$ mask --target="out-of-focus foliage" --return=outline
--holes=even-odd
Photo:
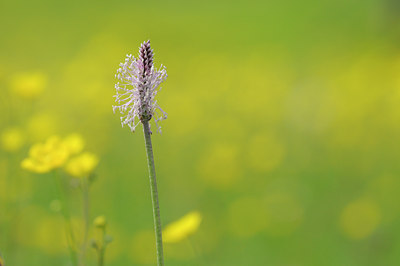
[[[51,169],[57,167],[61,175],[91,176],[90,205],[91,221],[100,214],[107,216],[107,234],[114,236],[106,252],[106,265],[152,265],[156,260],[151,204],[143,137],[140,129],[134,134],[120,126],[118,115],[112,113],[115,72],[127,53],[136,54],[140,43],[150,38],[155,54],[155,66],[165,65],[169,76],[157,98],[169,116],[162,124],[163,134],[153,134],[162,221],[165,227],[194,209],[201,213],[201,222],[191,235],[176,243],[166,243],[165,256],[167,265],[395,265],[400,259],[400,193],[400,54],[398,33],[400,29],[400,5],[395,0],[283,1],[139,1],[17,1],[0,2],[0,251],[6,265],[63,265],[68,262],[68,251],[60,201]],[[83,179],[68,179],[72,227],[82,239],[81,196],[75,186]],[[67,137],[57,140],[61,153],[54,157],[54,145],[48,139],[55,135]],[[88,250],[88,265],[95,265],[95,250]],[[26,158],[25,165],[31,172],[21,168],[21,162]]]

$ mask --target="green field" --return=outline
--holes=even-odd
[[[105,266],[155,265],[156,258],[151,199],[144,141],[141,124],[135,133],[121,126],[118,113],[113,114],[115,73],[127,54],[137,55],[140,44],[150,38],[155,55],[154,66],[166,65],[168,77],[157,97],[157,102],[168,114],[168,119],[161,121],[162,135],[155,132],[152,137],[157,174],[162,224],[167,225],[192,212],[201,218],[189,234],[180,226],[182,237],[163,244],[166,265],[310,266],[315,265],[398,265],[400,259],[400,5],[396,0],[250,1],[46,1],[0,0],[0,253],[6,266],[72,265],[65,229],[71,224],[78,256],[85,238],[85,223],[89,222],[87,241],[100,238],[99,229],[92,225],[95,218],[103,214],[107,220],[107,234],[113,238],[106,250]],[[84,177],[71,177],[68,171],[69,158],[56,169],[41,174],[23,169],[20,164],[28,156],[31,147],[56,135],[63,139],[71,135],[84,140],[75,154],[89,152],[98,159],[98,165]],[[96,251],[88,244],[84,261],[87,266],[98,266]],[[90,173],[88,219],[83,216],[85,183]],[[69,219],[62,218],[68,208]]]

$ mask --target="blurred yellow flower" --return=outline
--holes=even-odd
[[[24,135],[22,131],[20,129],[16,128],[9,128],[2,132],[1,137],[1,143],[2,149],[8,152],[15,152],[17,151],[23,146],[24,142]]]
[[[84,147],[85,143],[85,142],[81,135],[75,133],[68,136],[63,141],[68,150],[70,154],[77,154],[81,152]]]
[[[93,223],[95,227],[99,228],[101,229],[106,227],[107,223],[105,216],[101,215],[103,216],[99,216],[95,218]]]
[[[376,202],[368,199],[359,199],[355,201],[350,203],[346,206],[342,212],[340,219],[340,225],[345,235],[351,239],[362,239],[367,237],[371,235],[375,230],[378,226],[381,220],[381,212],[379,207]]]
[[[0,266],[4,266],[4,261],[1,256],[0,254]]]
[[[65,168],[66,172],[72,176],[75,177],[87,177],[94,169],[98,164],[99,160],[97,156],[91,153],[87,152],[84,153],[71,159],[67,164]]]
[[[21,164],[21,167],[27,170],[37,173],[45,173],[62,166],[65,163],[69,156],[69,150],[63,142],[58,136],[53,136],[48,138],[45,143],[39,143],[35,144],[30,148],[29,153],[29,157],[23,160]]]
[[[38,72],[32,73],[23,73],[15,75],[11,80],[10,85],[12,93],[13,91],[17,95],[24,98],[31,99],[35,98],[42,93],[44,89],[47,85],[47,77],[44,73]]]
[[[197,231],[202,220],[202,216],[200,212],[196,211],[192,211],[184,216],[178,220],[167,225],[163,232],[163,242],[168,243],[175,243],[180,241],[186,238],[190,235]]]

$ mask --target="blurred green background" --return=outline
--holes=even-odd
[[[400,166],[398,162],[400,153],[400,4],[397,0],[211,1],[22,1],[0,0],[0,125],[2,150],[0,156],[0,251],[7,265],[69,265],[62,220],[52,206],[57,196],[52,174],[33,174],[21,169],[20,163],[27,155],[30,146],[55,134],[64,137],[72,133],[81,134],[86,141],[85,149],[99,156],[100,162],[95,172],[97,177],[91,188],[91,219],[103,214],[107,217],[110,235],[114,238],[107,251],[106,265],[152,265],[155,261],[152,210],[142,129],[133,134],[126,128],[121,128],[118,115],[112,112],[116,69],[128,53],[136,55],[141,42],[150,39],[155,53],[155,66],[165,64],[169,76],[158,96],[158,103],[168,114],[168,119],[161,123],[163,134],[153,134],[162,220],[164,226],[197,209],[203,218],[198,230],[184,241],[165,245],[166,265],[397,265],[400,260]],[[81,200],[78,191],[71,190],[69,196],[74,218],[79,225]],[[88,265],[96,265],[94,250],[88,250]]]

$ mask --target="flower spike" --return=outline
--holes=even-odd
[[[122,115],[121,120],[121,126],[128,125],[133,133],[139,123],[150,121],[154,116],[157,129],[160,133],[161,131],[158,121],[166,119],[167,115],[156,102],[155,97],[157,93],[161,88],[159,88],[160,84],[167,78],[166,68],[162,64],[158,71],[153,65],[153,61],[154,55],[150,45],[149,41],[142,43],[139,49],[138,59],[131,55],[127,55],[125,60],[117,71],[116,78],[119,80],[115,86],[116,91],[115,100],[117,105],[113,106],[114,113],[118,109]]]

